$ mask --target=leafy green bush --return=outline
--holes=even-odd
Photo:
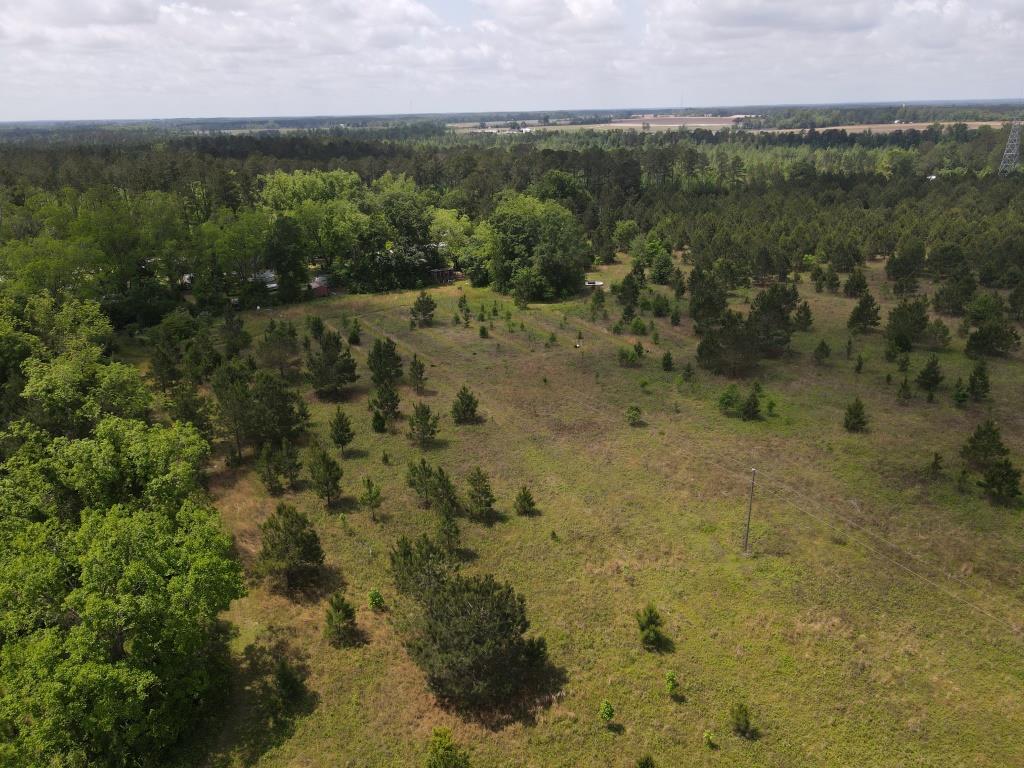
[[[428,744],[426,760],[424,764],[425,768],[470,768],[470,762],[468,754],[455,743],[451,731],[446,728],[435,728]]]
[[[376,612],[382,612],[387,608],[382,593],[376,589],[371,589],[368,595],[368,604],[371,609]]]

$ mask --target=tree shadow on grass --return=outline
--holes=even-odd
[[[507,522],[509,515],[493,508],[488,514],[481,516],[477,515],[471,516],[471,520],[484,526],[489,528],[501,523]]]
[[[423,453],[433,453],[447,449],[449,447],[450,441],[445,438],[435,438],[425,445],[418,446]]]
[[[369,453],[367,450],[359,448],[346,448],[341,455],[344,460],[357,459],[364,459],[368,457]]]
[[[536,725],[538,712],[552,706],[561,700],[564,696],[563,688],[568,680],[567,670],[547,660],[525,677],[523,687],[518,695],[513,698],[504,707],[487,710],[459,710],[459,714],[480,724],[493,731],[499,731],[513,724]]]
[[[329,512],[334,512],[346,514],[358,511],[360,508],[357,497],[351,496],[341,496],[331,502],[328,508]]]
[[[656,636],[648,643],[644,645],[645,649],[651,652],[659,654],[669,654],[674,652],[676,648],[674,641],[665,634],[658,632]]]
[[[309,672],[306,656],[293,643],[294,630],[272,626],[263,632],[232,661],[231,686],[220,715],[211,717],[201,729],[210,733],[206,739],[201,732],[190,742],[207,742],[201,748],[206,754],[202,760],[194,753],[189,755],[187,764],[224,768],[236,764],[251,765],[257,763],[262,755],[285,742],[294,732],[298,720],[314,711],[319,702],[319,696],[305,685]]]
[[[287,597],[296,603],[306,605],[316,603],[333,593],[345,589],[346,583],[340,570],[333,566],[321,565],[300,582],[291,586],[278,583],[271,583],[272,590]]]

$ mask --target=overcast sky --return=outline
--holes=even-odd
[[[1020,97],[1024,0],[184,0],[0,0],[0,120],[347,114],[712,105]]]

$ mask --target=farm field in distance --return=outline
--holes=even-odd
[[[879,133],[889,133],[912,130],[923,131],[936,124],[945,127],[951,126],[957,123],[946,121],[939,121],[935,123],[916,122],[852,124],[829,126],[816,129],[820,131],[830,130],[845,131],[849,133],[862,133],[866,132]],[[1005,121],[964,121],[965,125],[970,129],[986,127],[998,130],[1003,127]],[[797,133],[807,129],[769,129],[773,132],[784,133]]]
[[[990,412],[1014,456],[1024,455],[1020,356],[990,362],[993,403],[953,408],[949,383],[970,373],[959,336],[939,357],[947,380],[931,404],[919,392],[908,406],[896,402],[896,365],[885,362],[881,332],[855,338],[853,355],[866,359],[860,374],[846,355],[846,321],[855,300],[816,291],[805,276],[799,290],[813,310],[814,327],[795,334],[788,358],[765,362],[740,391],[759,381],[776,414],[754,423],[725,417],[716,402],[730,381],[698,368],[692,383],[679,373],[693,359],[697,340],[690,321],[654,320],[659,338],[614,335],[609,320],[591,320],[586,297],[518,310],[508,297],[462,283],[429,291],[438,303],[433,327],[410,329],[409,310],[417,291],[341,296],[242,315],[255,338],[270,318],[293,320],[300,331],[311,314],[339,332],[358,317],[364,338],[355,352],[361,377],[341,402],[357,434],[343,461],[343,502],[330,510],[308,490],[281,497],[311,515],[338,583],[354,606],[367,642],[355,648],[333,649],[323,637],[324,598],[292,601],[255,583],[225,616],[237,629],[230,646],[238,669],[230,700],[201,733],[208,766],[404,766],[421,764],[432,728],[446,725],[469,751],[473,766],[632,766],[648,752],[663,766],[1006,766],[1024,763],[1024,658],[1022,654],[1024,530],[1020,513],[989,505],[977,489],[957,490],[955,476],[962,439]],[[398,637],[403,606],[388,571],[388,551],[400,536],[433,532],[435,514],[419,507],[405,480],[405,465],[422,457],[452,473],[460,487],[475,465],[490,473],[502,518],[490,525],[460,520],[467,572],[492,572],[524,595],[532,633],[546,638],[551,662],[565,674],[559,693],[535,703],[528,718],[495,725],[462,718],[438,707]],[[406,366],[415,352],[427,365],[424,396],[399,386],[403,416],[421,399],[443,415],[437,445],[423,452],[406,440],[404,418],[386,435],[371,431],[365,354],[375,338],[393,338]],[[210,489],[244,566],[251,568],[260,545],[259,525],[275,507],[250,465],[228,469],[221,456],[210,470]],[[284,718],[269,715],[257,669],[261,647],[273,647],[299,660],[307,675],[305,705]],[[670,646],[658,654],[641,647],[634,614],[650,601],[659,607]],[[465,384],[479,397],[483,423],[458,427],[447,414],[456,392]],[[746,702],[760,737],[749,741],[731,734],[727,717],[734,702]],[[306,391],[313,435],[324,439],[334,406]],[[843,409],[859,395],[871,420],[867,434],[844,431]],[[375,522],[355,502],[366,476],[380,486],[384,497]],[[758,468],[749,557],[740,553],[751,467]],[[880,265],[868,265],[868,281],[884,312],[895,304]],[[512,500],[523,483],[531,487],[541,515],[523,518],[511,512]],[[619,367],[616,352],[639,341],[648,352],[639,368]],[[610,284],[629,272],[626,258],[587,275]],[[451,322],[463,292],[475,315],[467,327]],[[605,728],[597,714],[603,699],[613,704],[618,731]],[[376,614],[366,606],[369,590],[381,590],[390,610]],[[825,365],[815,365],[811,352],[823,338],[833,351]],[[672,671],[681,683],[678,702],[665,693],[665,675]],[[936,479],[927,471],[935,451],[945,457],[946,472]],[[754,289],[733,292],[731,304],[744,312]],[[641,425],[629,426],[624,411],[633,404],[641,408]],[[675,371],[661,370],[665,350],[674,357]],[[928,355],[911,354],[911,377]]]
[[[654,115],[614,119],[610,122],[571,124],[553,123],[547,126],[535,120],[522,121],[522,125],[536,131],[568,131],[591,130],[601,131],[630,130],[650,132],[671,131],[683,129],[717,131],[738,126],[741,122],[741,116],[686,116]],[[946,128],[960,123],[952,121],[915,122],[902,121],[881,123],[871,122],[827,125],[816,128],[818,132],[833,130],[852,134],[865,133],[886,134],[902,131],[924,131],[936,125]],[[959,121],[970,129],[987,128],[998,130],[1005,126],[1005,121],[991,120]],[[476,123],[453,123],[448,126],[458,133],[473,133],[481,130]],[[759,128],[752,131],[781,134],[806,132],[808,128]]]

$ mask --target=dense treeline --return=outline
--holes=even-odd
[[[10,295],[68,291],[101,301],[117,325],[154,323],[190,288],[199,307],[219,312],[230,298],[247,305],[300,298],[312,274],[330,275],[337,286],[353,290],[384,290],[425,284],[432,269],[453,265],[484,282],[533,300],[565,295],[579,288],[587,262],[613,258],[617,222],[634,219],[644,231],[655,229],[674,250],[690,246],[697,260],[729,259],[731,269],[754,276],[782,258],[791,262],[838,246],[875,256],[890,254],[901,237],[913,235],[928,249],[958,244],[984,285],[1014,286],[1021,272],[1016,233],[1021,196],[1017,185],[991,176],[1001,148],[1000,132],[956,127],[882,136],[829,132],[800,135],[688,132],[541,135],[520,140],[443,138],[407,141],[355,138],[339,133],[189,137],[164,142],[82,143],[29,142],[8,147],[0,161],[0,274]]]
[[[754,107],[738,109],[743,114],[755,113],[761,117],[746,122],[753,127],[782,128],[816,128],[838,125],[908,122],[938,122],[1011,120],[1020,115],[1022,106],[1019,102],[1000,104],[913,104],[843,105],[812,107],[776,107],[764,108]]]
[[[34,297],[25,302],[0,303],[0,355],[5,379],[0,427],[0,729],[0,761],[5,765],[148,765],[195,722],[210,694],[224,685],[226,638],[218,616],[244,590],[239,568],[217,514],[202,489],[201,474],[210,446],[190,422],[159,423],[152,419],[153,398],[135,367],[111,361],[104,351],[114,331],[95,303]]]

